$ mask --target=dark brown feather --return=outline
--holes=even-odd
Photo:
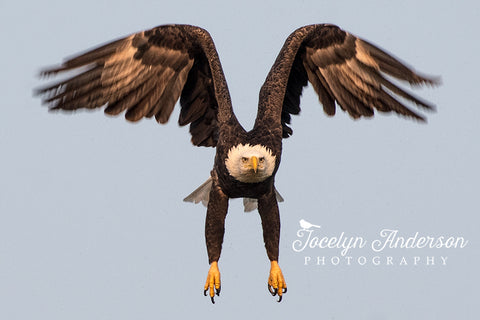
[[[409,67],[388,53],[377,47],[348,33],[333,25],[310,25],[296,30],[287,39],[261,90],[256,127],[267,126],[263,122],[281,119],[284,139],[292,134],[292,130],[288,125],[291,121],[291,115],[300,113],[300,97],[307,80],[311,83],[321,102],[327,115],[335,115],[335,104],[354,118],[374,116],[374,109],[384,112],[393,112],[419,120],[424,121],[424,117],[410,109],[407,105],[397,100],[397,95],[418,106],[430,110],[434,109],[433,105],[407,92],[386,78],[385,74],[411,84],[437,84],[439,80],[419,75]]]
[[[62,65],[44,70],[40,74],[46,76],[69,71],[69,78],[35,91],[52,110],[73,110],[85,108],[99,108],[105,106],[105,114],[116,115],[125,111],[125,118],[130,121],[137,121],[145,117],[155,117],[159,123],[167,123],[177,101],[182,97],[181,104],[182,109],[179,121],[181,125],[191,124],[192,142],[196,145],[215,146],[218,138],[218,128],[219,96],[224,107],[223,119],[231,118],[231,104],[222,69],[212,40],[209,34],[201,28],[185,25],[168,25],[158,27],[117,40],[66,60]]]

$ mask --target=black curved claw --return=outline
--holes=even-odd
[[[279,295],[279,298],[277,302],[280,303],[282,300],[283,296],[281,295]]]
[[[216,295],[218,296],[220,295],[221,287],[218,288],[220,289],[215,289]],[[204,296],[207,296],[207,291],[208,293],[209,289],[208,287],[205,291],[204,289]],[[215,304],[214,297],[211,297],[211,301],[214,305]]]
[[[287,293],[287,288],[286,287],[283,289],[283,293]]]
[[[272,295],[273,296],[275,296],[277,294],[278,290],[278,289],[275,288],[273,291],[272,285],[271,287],[268,283],[267,286],[267,287],[269,291]]]

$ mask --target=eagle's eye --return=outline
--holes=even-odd
[[[262,164],[265,162],[265,158],[264,157],[260,157],[259,159],[259,163]]]
[[[244,157],[242,157],[241,161],[242,159],[242,163],[244,163],[244,164],[248,162],[248,158]]]

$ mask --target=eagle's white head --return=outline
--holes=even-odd
[[[263,181],[272,175],[275,167],[275,161],[276,157],[272,154],[271,150],[261,145],[256,145],[252,146],[249,144],[244,145],[240,144],[229,149],[225,164],[230,175],[240,182],[251,183],[255,183]]]

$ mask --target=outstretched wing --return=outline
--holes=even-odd
[[[106,106],[104,112],[110,115],[117,115],[125,111],[125,118],[130,121],[138,121],[144,117],[149,118],[154,116],[159,123],[167,123],[175,105],[180,97],[181,110],[178,124],[183,126],[189,124],[193,144],[199,146],[215,146],[218,138],[218,116],[219,104],[231,104],[223,73],[213,41],[208,33],[200,28],[187,25],[166,25],[137,33],[112,42],[67,60],[62,65],[41,71],[43,76],[48,76],[66,72],[69,77],[54,84],[37,90],[36,93],[42,96],[43,103],[48,104],[51,110],[75,110],[83,108],[90,109]],[[222,95],[216,95],[215,84],[225,89]],[[212,70],[212,63],[216,68]]]
[[[271,110],[259,110],[259,114],[268,115],[275,118],[281,117],[281,122],[284,139],[292,134],[292,130],[288,125],[291,120],[291,114],[298,114],[300,110],[300,98],[303,88],[310,82],[317,94],[326,114],[331,116],[335,114],[337,105],[355,119],[363,116],[372,118],[375,109],[381,112],[394,112],[401,115],[424,121],[424,117],[413,110],[398,100],[398,96],[412,102],[417,106],[427,109],[434,109],[433,105],[414,96],[390,81],[385,75],[408,82],[412,85],[423,84],[436,84],[438,80],[421,76],[394,57],[370,43],[342,30],[335,25],[312,25],[300,28],[291,34],[285,43],[262,89],[260,97],[269,97],[274,90],[280,95],[275,103],[268,104],[260,102],[260,107]]]

